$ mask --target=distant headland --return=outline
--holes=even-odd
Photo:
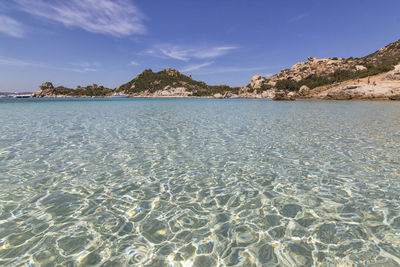
[[[253,76],[249,84],[239,87],[231,87],[227,85],[212,86],[200,81],[193,80],[191,76],[185,75],[174,69],[170,68],[157,72],[147,69],[130,81],[113,89],[107,88],[101,85],[94,84],[89,86],[72,89],[61,86],[54,87],[51,82],[45,82],[40,86],[40,90],[32,94],[33,97],[109,97],[116,96],[139,97],[197,97],[220,98],[270,98],[276,100],[314,99],[349,100],[400,100],[400,39],[371,54],[361,58],[328,58],[320,59],[309,57],[307,61],[297,63],[290,68],[282,71],[268,78],[258,75]]]

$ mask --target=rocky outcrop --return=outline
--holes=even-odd
[[[39,87],[40,90],[33,93],[32,96],[33,97],[57,97],[57,94],[53,85],[51,82],[43,82]]]
[[[398,65],[396,65],[394,70],[387,73],[389,74],[386,75],[386,79],[394,81],[400,81],[400,64]]]
[[[184,87],[176,87],[166,86],[164,89],[155,91],[156,92],[149,92],[148,90],[138,93],[132,94],[129,96],[134,97],[191,97],[194,93],[189,91]]]
[[[256,75],[252,77],[249,85],[250,85],[249,87],[255,90],[262,90],[268,86],[268,79],[260,75]]]
[[[324,76],[331,75],[339,70],[345,70],[356,71],[362,69],[366,69],[366,67],[362,65],[358,65],[356,60],[351,59],[339,58],[325,58],[321,59],[309,57],[307,61],[297,63],[289,69],[284,70],[277,74],[270,77],[271,81],[276,83],[280,80],[284,80],[289,79],[298,82],[311,76]]]
[[[310,88],[308,86],[304,85],[302,86],[301,86],[298,92],[298,95],[301,96],[307,96],[310,92]]]
[[[32,97],[100,97],[111,96],[113,92],[112,90],[101,85],[94,84],[86,87],[77,86],[76,89],[67,88],[63,86],[54,87],[51,82],[43,82],[39,87],[40,90],[32,94]]]
[[[347,85],[341,87],[335,88],[331,90],[320,95],[323,99],[336,100],[397,100],[400,95],[400,88],[395,89],[390,87],[381,86],[365,85]]]
[[[295,98],[293,92],[280,91],[276,91],[273,97],[272,96],[272,100],[283,101],[291,101],[295,100]]]

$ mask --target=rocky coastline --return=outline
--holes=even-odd
[[[290,68],[282,71],[268,78],[258,75],[253,76],[248,84],[242,87],[232,87],[225,85],[210,86],[203,82],[194,80],[189,76],[185,75],[174,69],[168,68],[158,72],[154,72],[150,69],[146,69],[129,82],[112,89],[95,84],[89,86],[72,89],[61,86],[56,87],[50,82],[46,82],[39,86],[40,90],[32,94],[32,97],[110,97],[123,95],[127,97],[140,98],[148,97],[161,98],[253,98],[258,99],[265,98],[275,100],[291,101],[297,99],[344,100],[400,100],[400,40],[362,58],[326,58],[320,59],[309,57],[307,61],[297,63]]]

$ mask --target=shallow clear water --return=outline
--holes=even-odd
[[[0,265],[11,266],[25,265],[34,266],[86,266],[91,265],[114,266],[127,265],[150,266],[332,266],[339,265],[400,266],[400,102],[320,102],[316,101],[276,102],[261,100],[158,99],[29,100],[0,100]]]

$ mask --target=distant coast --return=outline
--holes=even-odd
[[[172,68],[168,68],[158,72],[154,72],[150,69],[146,69],[129,82],[112,89],[96,84],[84,87],[79,86],[74,89],[59,86],[55,87],[51,82],[46,82],[41,85],[39,91],[33,93],[31,97],[119,97],[123,96],[138,98],[150,97],[161,98],[170,97],[183,98],[187,97],[198,98],[269,98],[275,100],[315,99],[342,100],[400,100],[400,40],[386,46],[371,54],[362,58],[326,58],[320,59],[309,57],[307,61],[297,63],[290,68],[282,71],[268,78],[258,75],[253,76],[249,84],[239,87],[231,87],[227,85],[212,86],[200,81],[193,80],[191,75],[187,76]]]

